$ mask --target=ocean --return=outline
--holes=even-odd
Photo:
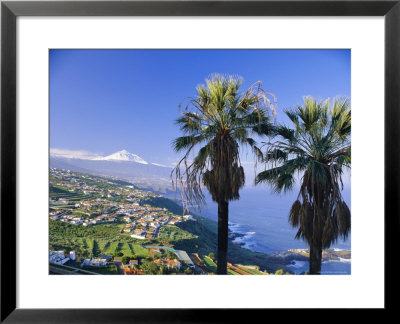
[[[308,248],[308,246],[304,241],[294,239],[297,229],[292,228],[288,221],[288,216],[291,205],[297,199],[297,191],[294,189],[292,193],[280,194],[271,193],[270,189],[266,187],[262,188],[246,187],[240,191],[240,200],[230,202],[229,207],[229,226],[231,231],[237,233],[244,234],[244,236],[236,238],[234,242],[242,243],[243,247],[251,250],[268,254],[276,252],[281,252],[290,249],[295,249]],[[351,268],[351,262],[345,261],[330,261],[322,263],[322,273],[327,274],[350,274]],[[213,202],[207,192],[206,197],[206,206],[201,210],[201,215],[216,221],[217,219],[217,204]],[[340,240],[330,247],[335,249],[351,250],[351,238],[350,235],[346,241]],[[308,270],[308,262],[299,262],[290,266],[293,272],[300,273]],[[344,199],[350,207],[350,188],[342,193]]]

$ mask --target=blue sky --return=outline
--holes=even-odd
[[[302,102],[303,96],[310,95],[322,99],[344,96],[350,97],[350,50],[50,50],[50,145],[52,149],[90,152],[95,154],[106,155],[125,149],[140,156],[147,161],[169,165],[180,158],[172,150],[171,143],[174,138],[181,135],[173,121],[179,116],[179,105],[185,97],[196,95],[195,87],[212,73],[233,74],[243,76],[243,90],[261,79],[264,89],[276,94],[278,102],[277,122],[285,121],[283,108],[290,108]]]

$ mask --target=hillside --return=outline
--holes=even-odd
[[[179,223],[175,226],[184,231],[195,235],[195,238],[170,241],[169,243],[173,244],[176,249],[184,250],[188,253],[197,253],[201,255],[207,255],[211,253],[217,254],[217,223],[214,221],[194,214],[195,221],[190,221]],[[277,270],[282,269],[286,272],[292,272],[286,266],[287,263],[282,263],[283,260],[263,253],[256,252],[243,248],[236,244],[230,242],[228,249],[228,262],[233,263],[239,263],[243,265],[256,265],[260,267],[260,270],[266,270],[269,272],[274,272]],[[152,204],[157,207],[163,207],[174,213],[178,212],[182,212],[182,207],[170,199],[164,198],[157,198],[148,201],[147,203]]]
[[[51,169],[49,190],[50,194],[50,201],[49,246],[50,250],[63,251],[67,253],[74,250],[78,259],[94,258],[102,254],[107,254],[116,257],[126,257],[133,258],[139,255],[143,258],[153,259],[145,245],[166,246],[179,251],[183,251],[192,256],[196,255],[204,262],[204,257],[212,254],[217,255],[217,222],[194,214],[190,216],[184,215],[179,202],[156,193],[141,189],[129,182],[115,178],[97,176],[66,170]],[[287,260],[248,250],[230,242],[228,252],[228,262],[233,265],[254,266],[262,271],[273,273],[280,269],[286,272],[291,272],[285,265]],[[206,272],[212,268],[211,262],[207,258],[208,264]],[[244,270],[232,270],[231,275]]]

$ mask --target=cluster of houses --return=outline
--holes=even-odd
[[[115,187],[115,184],[103,179],[103,182],[114,186],[114,188],[109,186],[105,189],[99,185],[93,184],[93,181],[101,181],[97,178],[91,178],[90,176],[80,175],[64,170],[51,169],[52,180],[50,185],[62,187],[71,192],[77,192],[86,194],[98,194],[79,200],[75,198],[74,202],[70,201],[65,197],[57,199],[57,194],[50,199],[50,218],[75,225],[88,226],[121,220],[125,221],[127,225],[122,231],[129,234],[134,238],[143,239],[157,237],[158,231],[162,225],[173,224],[189,219],[190,215],[182,217],[173,215],[167,212],[167,208],[159,208],[148,205],[141,206],[139,203],[141,199],[151,196],[160,197],[159,195],[137,189],[132,186],[125,186]],[[115,197],[121,197],[118,201],[109,198]],[[90,186],[85,182],[91,179]]]
[[[179,269],[181,268],[181,262],[176,259],[171,260],[169,259],[158,259],[154,260],[154,262],[156,265],[161,266],[161,265],[165,266],[170,269],[170,268],[174,268]]]
[[[126,223],[120,232],[137,239],[144,239],[157,238],[161,227],[167,225],[195,219],[190,215],[179,216],[171,213],[165,208],[151,206],[145,203],[149,197],[163,197],[160,195],[137,189],[133,186],[117,185],[113,182],[106,179],[76,173],[66,170],[51,169],[50,185],[58,190],[53,190],[50,199],[50,210],[49,215],[51,219],[78,226],[89,226],[106,223],[122,222]],[[75,260],[75,252],[73,251],[73,257],[65,255],[63,251],[50,251],[50,263],[63,264],[71,260]],[[111,260],[103,256],[97,258],[81,260],[81,266],[101,267],[106,265]],[[164,265],[169,268],[174,267],[180,269],[181,265],[178,260],[171,260],[159,259],[153,261],[159,265]],[[137,260],[131,260],[130,264],[125,266],[130,269],[125,271],[131,274],[137,274],[141,271],[137,265]]]
[[[83,259],[81,263],[81,267],[102,267],[107,265],[107,263],[111,261],[113,257],[111,256],[113,255],[100,255],[96,258],[88,259]]]
[[[52,169],[52,176],[60,181],[52,181],[51,185],[63,187],[70,191],[81,191],[87,194],[94,193],[99,194],[90,199],[76,200],[72,202],[65,198],[58,199],[53,196],[50,200],[50,218],[75,225],[88,226],[105,223],[112,223],[118,221],[124,221],[127,225],[122,229],[122,233],[129,234],[132,238],[139,239],[144,239],[157,238],[160,227],[169,224],[173,225],[186,220],[194,220],[191,215],[179,216],[169,213],[166,208],[154,207],[146,204],[142,206],[139,203],[141,198],[149,196],[160,196],[155,194],[139,190],[129,186],[114,187],[114,189],[108,187],[107,192],[102,188],[95,184],[87,185],[85,181],[90,180],[95,180],[83,175],[75,176],[74,173]],[[123,199],[118,201],[106,198],[111,198],[116,196],[120,196]],[[109,184],[116,185],[111,182]]]
[[[124,265],[124,267],[123,268],[126,275],[141,275],[143,274],[143,270],[138,267],[138,260],[130,260],[128,265]]]
[[[64,251],[49,251],[49,262],[53,264],[63,265],[70,260],[75,261],[76,259],[75,251],[70,251],[67,257]],[[98,257],[90,259],[82,259],[80,266],[81,268],[90,267],[104,267],[112,261],[113,257],[110,255],[99,255]],[[158,266],[165,266],[169,269],[175,269],[180,270],[182,266],[181,260],[176,259],[170,259],[165,258],[161,259],[154,259],[153,262]],[[124,273],[128,275],[139,275],[143,274],[143,270],[139,267],[139,261],[135,259],[131,259],[129,263],[123,266]],[[193,265],[190,259],[187,256],[188,260],[189,260],[188,264],[189,266]],[[182,253],[185,253],[187,255],[185,251],[176,251]],[[178,258],[183,258],[179,253]],[[115,260],[120,259],[121,258],[115,258]]]
[[[114,222],[118,219],[117,218],[104,214],[88,220],[76,215],[71,214],[70,211],[60,211],[62,212],[58,212],[54,213],[54,212],[50,213],[50,218],[54,220],[59,220],[70,224],[77,225],[88,226],[103,223],[107,223]]]
[[[99,267],[106,266],[107,264],[107,259],[103,258],[95,258],[91,259],[83,259],[82,264],[81,262],[81,267],[89,266],[92,267]]]

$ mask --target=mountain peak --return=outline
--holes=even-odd
[[[112,154],[104,157],[96,158],[96,160],[103,160],[122,161],[129,161],[138,163],[143,164],[149,164],[139,156],[135,154],[131,153],[124,149],[124,150],[119,151]]]

